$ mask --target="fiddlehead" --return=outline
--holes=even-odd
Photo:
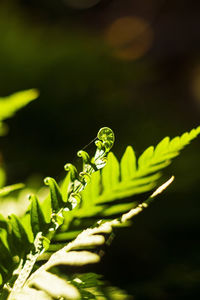
[[[9,297],[11,299],[24,285],[27,279],[30,274],[35,263],[38,258],[43,252],[47,250],[51,240],[58,228],[63,224],[64,218],[63,213],[71,210],[75,208],[78,209],[78,205],[81,201],[81,191],[85,188],[89,181],[92,173],[99,169],[99,161],[103,161],[106,157],[110,148],[112,147],[113,143],[111,141],[110,134],[112,130],[108,128],[104,129],[104,134],[101,133],[95,156],[93,160],[89,157],[88,153],[82,150],[78,152],[78,156],[82,158],[83,162],[83,167],[82,171],[78,173],[76,167],[71,164],[66,164],[65,167],[69,174],[70,179],[67,192],[67,201],[64,200],[63,193],[54,179],[49,177],[45,178],[44,183],[49,186],[50,192],[47,201],[50,201],[48,210],[43,209],[35,195],[31,195],[30,198],[31,203],[29,212],[31,232],[32,246],[28,243],[28,239],[26,244],[29,244],[30,251],[24,253],[18,253],[21,258],[21,262],[20,266],[15,274],[17,278],[12,288],[12,291]],[[13,216],[11,220],[13,220],[11,224],[12,229],[16,236],[22,239],[27,235],[22,224]],[[19,229],[18,231],[14,228],[16,223]],[[18,232],[20,232],[20,237]]]

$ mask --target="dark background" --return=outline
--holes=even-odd
[[[127,145],[132,144],[138,156],[148,145],[154,145],[167,135],[173,137],[199,125],[200,109],[200,1],[116,0],[28,0],[0,1],[0,95],[5,96],[13,92],[34,87],[40,89],[40,98],[23,109],[12,119],[8,120],[10,131],[6,137],[1,138],[1,150],[7,166],[8,183],[23,181],[35,174],[60,178],[65,162],[76,162],[76,152],[93,139],[100,127],[110,126],[116,134],[116,142],[113,150],[119,159]],[[200,140],[191,144],[165,173],[176,176],[175,183],[149,209],[135,219],[132,228],[119,230],[115,239],[98,269],[111,283],[127,290],[136,300],[145,299],[197,299],[200,295],[200,206],[199,201],[200,165],[199,154]]]

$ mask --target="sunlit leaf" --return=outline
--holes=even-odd
[[[0,97],[0,121],[1,121],[13,116],[17,110],[18,110],[26,105],[30,102],[36,99],[39,95],[39,94],[38,90],[34,89],[29,89],[31,90],[28,90],[17,92],[9,96],[5,97]]]

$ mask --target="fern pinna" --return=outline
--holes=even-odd
[[[0,215],[0,269],[1,299],[99,299],[95,295],[100,293],[95,284],[87,286],[88,279],[87,274],[74,276],[64,274],[58,269],[58,265],[82,265],[99,262],[100,252],[94,251],[104,244],[113,227],[117,226],[126,225],[129,220],[149,205],[155,197],[167,187],[172,181],[173,177],[158,188],[158,181],[161,177],[160,171],[171,163],[172,158],[176,157],[183,148],[200,133],[200,127],[171,140],[167,137],[160,142],[155,148],[151,146],[137,160],[133,148],[128,146],[120,162],[110,151],[114,142],[114,132],[106,126],[99,131],[95,142],[96,150],[94,157],[90,158],[89,154],[82,150],[77,153],[83,163],[82,171],[78,172],[75,166],[66,163],[65,170],[69,173],[60,185],[52,178],[47,177],[44,181],[49,188],[49,195],[43,202],[39,201],[36,195],[30,195],[30,205],[25,215],[21,219],[12,214],[7,219]],[[150,191],[157,188],[153,194],[147,197],[147,200],[139,204],[130,201],[130,196]],[[102,288],[101,291],[103,299],[114,299],[114,292],[110,298],[109,293]],[[93,228],[86,228],[91,224]]]

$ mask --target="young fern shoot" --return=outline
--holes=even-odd
[[[80,192],[84,189],[91,174],[105,165],[106,161],[106,157],[114,142],[114,134],[111,129],[106,127],[99,130],[98,135],[97,134],[98,139],[95,143],[97,148],[94,158],[91,160],[87,152],[83,151],[79,151],[78,154],[83,160],[83,171],[78,174],[76,168],[71,164],[65,164],[65,170],[69,171],[71,181],[68,190],[68,198],[66,202],[64,201],[58,185],[54,179],[49,177],[44,180],[45,184],[49,186],[50,190],[50,214],[42,209],[36,196],[31,194],[30,199],[31,203],[30,210],[30,220],[32,232],[31,243],[26,236],[26,232],[21,223],[16,216],[12,215],[9,221],[12,228],[12,232],[15,238],[23,238],[23,243],[25,239],[30,251],[25,251],[21,257],[18,269],[14,271],[13,275],[17,275],[17,278],[11,290],[9,299],[14,299],[16,294],[22,289],[34,266],[39,256],[48,249],[51,240],[58,228],[62,225],[64,218],[63,211],[68,211],[78,206],[80,202]],[[4,289],[8,287],[8,283],[5,284]]]

